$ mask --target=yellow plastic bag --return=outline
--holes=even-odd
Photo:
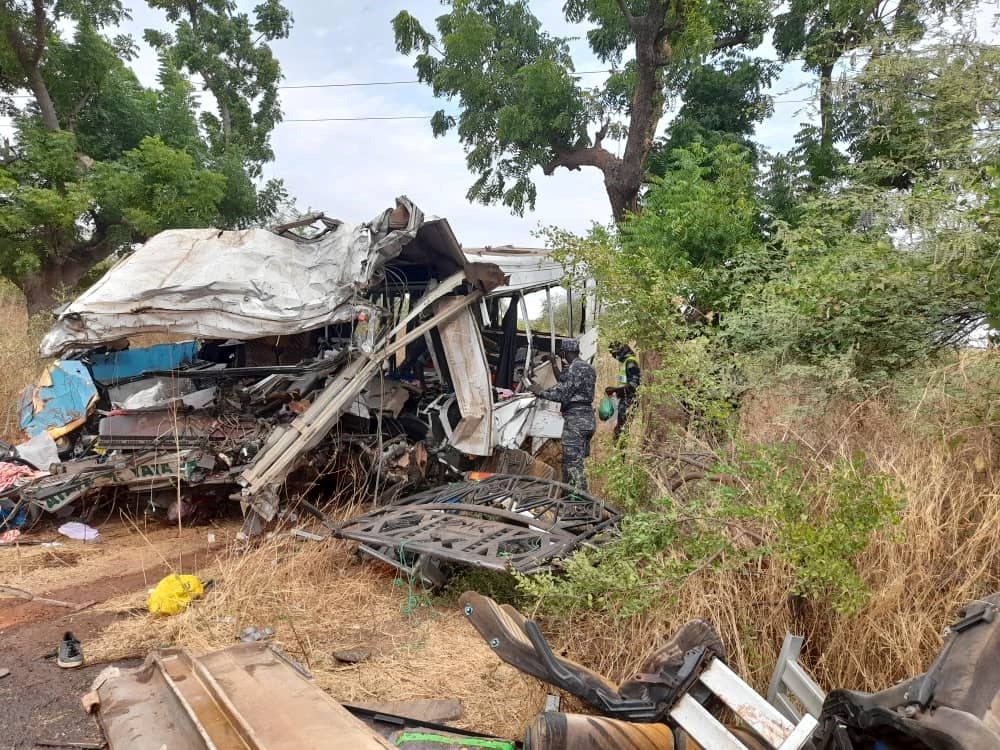
[[[171,574],[162,579],[151,592],[147,600],[147,609],[151,614],[175,615],[187,607],[191,600],[201,597],[204,593],[204,587],[200,580],[192,575],[185,575]]]

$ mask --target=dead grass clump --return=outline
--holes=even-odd
[[[387,567],[355,560],[348,545],[339,542],[303,543],[278,535],[250,553],[229,556],[201,573],[216,582],[204,599],[172,618],[134,617],[112,625],[99,640],[88,644],[88,658],[100,660],[140,655],[157,646],[174,643],[199,654],[233,644],[245,627],[274,628],[273,644],[308,668],[318,683],[341,702],[370,702],[424,698],[458,698],[466,710],[460,725],[503,736],[519,736],[529,719],[541,709],[546,691],[539,683],[502,664],[456,609],[439,609],[406,582],[399,582]],[[334,651],[360,648],[371,652],[370,658],[358,664],[341,664],[333,655]],[[137,606],[137,596],[115,603],[118,607]]]

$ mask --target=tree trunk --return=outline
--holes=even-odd
[[[51,132],[59,131],[60,127],[54,106],[39,67],[39,61],[43,47],[38,46],[33,50],[29,50],[18,32],[12,28],[8,28],[5,35],[8,43],[18,62],[36,99],[45,129]],[[41,42],[44,44],[44,35]]]
[[[35,97],[45,129],[50,132],[60,132],[60,126],[54,106],[37,63],[30,66],[26,71],[29,85]]]
[[[75,248],[63,257],[46,257],[38,271],[22,280],[18,285],[25,296],[29,315],[47,312],[73,296],[81,280],[95,264],[106,259],[114,249],[112,244],[103,239],[84,246]]]
[[[663,98],[658,72],[672,51],[662,44],[663,26],[668,2],[651,2],[645,15],[631,20],[636,50],[636,85],[631,101],[628,134],[620,165],[611,173],[605,172],[605,183],[616,222],[620,221],[627,211],[639,212],[638,196],[645,176],[646,163],[663,111]]]
[[[610,202],[614,221],[618,223],[624,219],[627,213],[639,213],[639,185],[627,180],[618,179],[615,172],[606,172],[604,181],[606,192]]]

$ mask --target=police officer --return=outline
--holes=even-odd
[[[529,390],[540,398],[560,403],[563,418],[562,445],[563,482],[582,490],[588,489],[584,471],[584,460],[589,454],[590,443],[596,428],[596,424],[593,406],[596,380],[596,373],[593,367],[580,358],[579,344],[576,340],[568,339],[561,342],[560,355],[568,365],[559,373],[557,384],[547,390],[534,384]]]
[[[625,426],[636,401],[636,393],[641,381],[641,372],[638,359],[631,348],[627,345],[620,342],[612,342],[609,346],[610,353],[619,363],[619,371],[616,387],[609,387],[605,389],[605,394],[610,397],[617,395],[619,402],[616,424],[613,437],[617,440]]]

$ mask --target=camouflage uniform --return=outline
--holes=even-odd
[[[614,431],[614,437],[616,441],[624,429],[636,403],[636,392],[641,382],[641,373],[638,360],[633,354],[629,353],[620,364],[620,373],[618,379],[619,386],[616,390],[619,398],[619,405],[616,425]]]
[[[585,491],[587,486],[584,470],[584,460],[589,454],[590,442],[597,427],[593,407],[596,377],[595,369],[579,357],[562,371],[555,386],[538,392],[538,397],[560,403],[564,423],[561,441],[562,445],[563,481]]]

